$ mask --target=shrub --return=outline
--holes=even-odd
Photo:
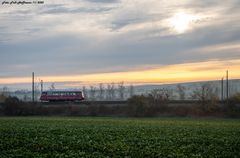
[[[227,115],[231,117],[240,117],[240,93],[238,93],[233,96],[229,98],[228,102],[229,103],[225,105],[225,110],[227,111]]]
[[[141,95],[142,96],[134,96],[128,99],[128,115],[131,116],[136,117],[140,117],[144,116],[145,110],[147,109],[145,109],[147,105],[147,98],[145,96]]]
[[[165,105],[165,100],[164,100],[157,98],[153,97],[152,95],[146,96],[140,95],[142,96],[134,96],[128,99],[128,115],[134,117],[142,117],[146,116],[150,117],[155,116],[159,113],[164,112],[167,108],[166,103]]]
[[[4,94],[0,94],[0,102],[5,102],[6,98],[7,98]]]
[[[229,98],[229,102],[230,104],[239,106],[240,104],[240,93],[238,93],[233,96]]]
[[[12,97],[10,96],[6,98],[3,105],[3,110],[6,115],[18,115],[20,111],[20,105],[22,104],[20,100],[16,97]]]
[[[16,97],[14,97],[8,96],[5,100],[2,107],[2,110],[5,115],[14,116],[19,116],[30,115],[34,115],[39,114],[39,108],[36,104],[32,104],[30,103],[24,102],[20,100]]]

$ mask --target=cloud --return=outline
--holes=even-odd
[[[109,11],[113,8],[109,7],[101,7],[89,8],[81,7],[72,9],[74,8],[69,8],[62,6],[57,7],[45,8],[39,11],[40,14],[67,14],[84,13],[93,13],[104,12]]]
[[[100,3],[117,3],[121,1],[119,0],[85,0],[89,2]]]
[[[212,60],[228,60],[234,58],[240,58],[237,52],[239,47],[231,47],[232,42],[237,46],[240,40],[239,25],[239,10],[233,9],[240,5],[238,1],[231,0],[227,2],[221,1],[164,1],[152,0],[134,1],[124,0],[120,1],[116,0],[105,0],[101,1],[91,0],[76,1],[73,0],[69,1],[60,1],[57,3],[49,3],[42,6],[36,6],[4,8],[1,5],[0,20],[5,22],[0,27],[0,66],[1,76],[26,76],[30,72],[35,71],[40,75],[63,75],[86,74],[109,72],[118,72],[129,71],[146,66],[179,64]],[[191,29],[181,34],[174,32],[173,28],[166,21],[178,12],[185,12],[189,14],[201,16],[201,20],[191,22]],[[29,65],[24,67],[20,65]],[[232,8],[233,12],[229,12]]]

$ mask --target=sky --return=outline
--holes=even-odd
[[[44,4],[7,4],[8,0],[1,0],[0,9],[0,86],[31,83],[31,72],[35,72],[37,82],[41,78],[44,82],[59,83],[64,83],[65,87],[76,87],[101,83],[107,83],[123,81],[127,84],[159,84],[211,80],[221,79],[228,68],[230,77],[236,79],[240,79],[240,0],[204,0],[200,1],[190,0],[77,0],[44,0]]]

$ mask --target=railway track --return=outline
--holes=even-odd
[[[54,105],[71,105],[69,104],[74,105],[109,105],[107,106],[112,105],[127,105],[128,101],[124,100],[125,101],[87,101],[71,102],[66,101],[64,102],[37,102],[38,105],[44,105],[42,106],[47,105],[47,106]],[[173,100],[165,102],[166,104],[173,105],[187,105],[200,104],[204,102],[193,100],[184,100],[186,101],[178,100]],[[222,101],[217,102],[220,104],[224,104],[224,102]]]
[[[70,104],[79,105],[107,105],[111,104],[109,105],[118,104],[127,104],[127,101],[86,101],[72,102],[67,101],[63,102],[38,102],[38,104],[45,105],[57,105],[55,104],[62,105],[66,105]]]

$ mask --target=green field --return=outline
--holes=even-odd
[[[225,157],[240,157],[240,120],[194,119],[184,119],[178,118],[170,119],[166,118],[148,119],[106,118],[97,118],[45,117],[2,117],[0,120],[0,158],[9,157]]]

